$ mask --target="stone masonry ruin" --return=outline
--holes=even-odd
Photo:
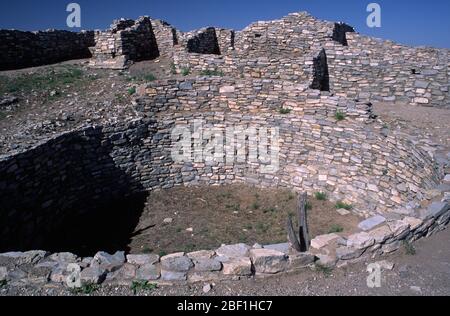
[[[159,80],[137,86],[132,105],[136,116],[122,121],[94,125],[86,122],[85,126],[37,140],[32,148],[17,148],[0,155],[0,219],[1,225],[0,251],[28,250],[47,247],[57,229],[70,224],[70,220],[109,207],[124,198],[179,186],[203,186],[242,183],[259,187],[287,188],[297,192],[327,192],[332,201],[345,201],[354,205],[353,212],[368,219],[360,224],[360,232],[350,236],[326,235],[313,239],[311,252],[304,254],[293,253],[291,249],[251,247],[244,245],[224,246],[216,250],[160,257],[155,255],[127,256],[120,252],[113,256],[100,252],[86,264],[85,270],[100,272],[94,282],[117,277],[117,271],[132,269],[131,280],[143,270],[151,272],[146,280],[191,281],[266,275],[295,270],[331,256],[331,266],[366,256],[387,254],[399,249],[403,240],[414,241],[444,229],[450,220],[450,205],[448,199],[425,207],[421,204],[444,178],[444,167],[425,145],[398,131],[386,131],[382,121],[375,119],[371,102],[378,101],[449,108],[449,50],[409,47],[360,35],[347,25],[318,20],[303,12],[291,14],[279,20],[253,23],[240,32],[212,27],[186,33],[177,30],[166,22],[143,17],[136,20],[117,20],[106,32],[97,32],[90,67],[124,69],[134,62],[169,57],[178,78]],[[279,148],[279,169],[275,172],[266,172],[264,162],[226,162],[222,159],[199,162],[174,160],[171,153],[175,143],[172,132],[177,125],[191,127],[197,120],[225,135],[226,126],[243,126],[249,128],[278,128],[281,141]],[[61,282],[65,272],[51,270],[51,281]],[[204,140],[202,132],[192,130],[192,141]],[[20,255],[48,257],[46,252],[27,252]],[[189,69],[194,78],[182,78],[183,69]],[[15,46],[10,44],[2,53],[10,55]],[[204,76],[204,71],[214,71],[218,75]],[[70,260],[81,263],[85,260],[75,256]],[[212,267],[200,270],[205,261]],[[107,261],[118,263],[113,270]],[[181,270],[175,263],[187,263]],[[275,262],[268,267],[266,259]]]
[[[26,32],[15,30],[0,30],[0,70],[9,70],[50,64],[68,60],[88,58],[93,57],[90,48],[95,46],[95,35],[94,31],[90,31],[77,33],[65,31],[52,30],[35,32]]]

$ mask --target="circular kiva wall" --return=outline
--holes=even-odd
[[[342,98],[323,95],[302,85],[268,80],[236,81],[224,78],[203,78],[195,81],[160,81],[139,88],[140,97],[135,102],[136,110],[143,118],[106,126],[88,127],[62,134],[19,154],[0,157],[0,190],[1,248],[16,247],[38,247],[48,232],[62,223],[64,216],[89,212],[93,207],[106,201],[144,191],[169,188],[179,185],[214,185],[241,182],[261,186],[279,186],[307,192],[326,191],[333,200],[343,200],[354,205],[355,211],[365,214],[386,211],[421,199],[424,192],[435,184],[438,176],[429,157],[407,140],[399,136],[381,131],[381,127],[372,120],[370,105],[348,101]],[[337,111],[345,118],[340,121],[336,119]],[[257,148],[255,155],[251,148]]]

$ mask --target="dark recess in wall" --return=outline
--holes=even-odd
[[[314,58],[314,68],[313,81],[310,88],[322,91],[330,91],[330,80],[327,57],[325,49],[322,49],[317,57]]]
[[[219,55],[221,54],[217,36],[215,28],[211,27],[198,34],[192,38],[188,40],[187,46],[188,52],[192,53],[207,54],[212,54]]]
[[[346,33],[351,32],[355,32],[354,28],[344,23],[335,23],[334,29],[333,32],[333,40],[340,43],[345,46],[348,46],[348,42],[347,40]]]
[[[113,149],[111,142],[105,140],[101,128],[91,128],[82,132],[75,132],[63,135],[58,138],[17,156],[13,161],[0,161],[0,180],[4,180],[6,187],[0,182],[0,221],[1,225],[0,252],[40,249],[55,252],[69,251],[84,256],[92,256],[100,249],[107,251],[127,250],[127,246],[141,215],[146,198],[142,185],[128,173],[118,167],[110,154]],[[129,146],[139,146],[132,141]]]

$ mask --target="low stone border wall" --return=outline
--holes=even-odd
[[[403,242],[413,242],[423,237],[427,237],[446,228],[450,220],[450,201],[434,202],[430,207],[421,211],[420,218],[408,217],[397,220],[388,220],[379,216],[370,218],[358,225],[363,232],[347,236],[335,234],[319,236],[312,240],[311,253],[298,253],[291,249],[289,244],[281,244],[251,247],[244,244],[224,245],[215,250],[186,253],[180,252],[161,257],[155,254],[133,254],[127,255],[123,252],[118,252],[112,255],[104,252],[98,252],[94,257],[80,258],[70,253],[60,253],[50,254],[44,251],[15,252],[0,254],[0,280],[13,286],[40,285],[50,282],[64,284],[69,287],[100,283],[131,285],[135,280],[162,284],[189,283],[228,280],[236,280],[252,277],[265,277],[299,270],[315,264],[329,268],[340,267],[371,256],[376,257],[394,252],[401,248]]]

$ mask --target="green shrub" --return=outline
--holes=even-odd
[[[144,74],[143,79],[146,81],[150,81],[148,82],[155,81],[157,79],[155,75],[151,73],[149,73],[145,75]]]
[[[136,89],[137,88],[134,87],[130,88],[127,90],[129,95],[134,95],[136,93]]]
[[[337,121],[341,121],[345,119],[346,117],[344,113],[338,110],[337,112],[336,110],[335,117]]]
[[[182,67],[184,68],[181,68],[181,74],[184,76],[188,76],[191,72],[190,68],[186,67]]]
[[[133,281],[131,285],[131,290],[133,291],[134,295],[138,294],[136,293],[143,290],[150,291],[157,289],[157,284],[150,283],[147,281]]]
[[[316,192],[315,194],[315,198],[320,201],[326,201],[328,198],[326,193],[324,192]]]
[[[223,72],[216,69],[214,70],[204,70],[200,72],[200,75],[203,76],[219,76],[223,77],[224,75],[224,73]]]
[[[284,108],[280,108],[279,111],[279,113],[283,115],[290,114],[292,110],[290,109]]]
[[[177,71],[175,63],[172,62],[170,66],[171,73],[172,75],[176,75],[177,73]]]
[[[353,206],[350,204],[345,203],[341,201],[340,201],[336,203],[335,206],[336,209],[344,209],[349,211],[353,209]]]
[[[403,243],[405,250],[406,254],[412,256],[416,255],[416,250],[413,244],[407,241],[404,241]]]
[[[88,284],[84,284],[80,287],[71,289],[71,292],[74,294],[80,294],[89,295],[97,291],[98,289],[98,285],[91,283],[86,283]]]
[[[335,224],[334,225],[333,224],[328,232],[329,234],[336,233],[340,233],[344,231],[344,228],[342,226]]]

